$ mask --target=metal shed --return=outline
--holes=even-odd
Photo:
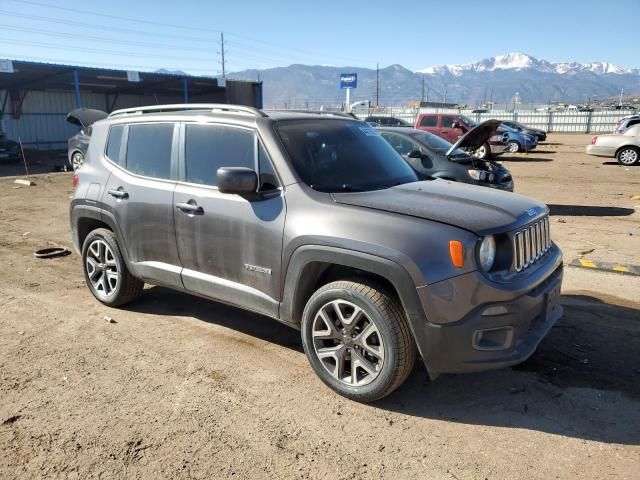
[[[0,130],[10,139],[20,138],[23,144],[32,148],[47,149],[64,148],[68,138],[77,133],[77,128],[65,121],[66,114],[74,108],[85,107],[111,112],[116,109],[146,105],[182,103],[233,103],[262,108],[262,82],[230,81],[222,82],[212,77],[192,76],[179,72],[135,72],[119,70],[12,60],[0,60]]]

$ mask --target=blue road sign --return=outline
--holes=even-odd
[[[340,74],[340,89],[352,89],[357,88],[357,73],[348,73],[346,74]]]

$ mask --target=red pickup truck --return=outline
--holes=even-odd
[[[434,134],[452,143],[454,143],[463,135],[472,129],[477,126],[477,122],[463,115],[447,113],[427,113],[425,114],[419,114],[416,120],[415,128]],[[493,156],[502,154],[508,150],[508,138],[506,132],[492,136],[489,141],[473,153],[477,157],[481,159],[487,159]]]

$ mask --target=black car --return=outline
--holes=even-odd
[[[519,122],[515,121],[503,121],[502,123],[510,127],[518,130],[524,133],[532,135],[538,138],[538,142],[545,141],[547,136],[547,132],[543,130],[529,127]]]
[[[486,142],[494,134],[500,123],[496,120],[489,120],[479,125],[464,135],[453,145],[447,141],[431,133],[416,129],[396,128],[377,128],[379,132],[412,167],[422,179],[434,179],[438,178],[510,191],[514,190],[514,183],[510,172],[500,164],[490,160],[482,160],[477,158],[470,153]]]
[[[97,121],[106,118],[108,114],[99,110],[83,108],[79,108],[72,111],[68,114],[66,120],[68,122],[81,127],[80,132],[69,139],[68,144],[68,159],[70,164],[74,171],[82,166],[90,140],[91,132],[91,126]]]
[[[401,119],[389,116],[367,116],[364,121],[374,126],[387,127],[413,127],[413,125]]]
[[[2,134],[0,134],[0,163],[11,163],[18,162],[21,158],[20,148],[18,143],[14,141],[7,138]]]

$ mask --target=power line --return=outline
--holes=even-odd
[[[158,22],[143,19],[107,14],[74,8],[66,7],[28,0],[7,0],[19,3],[60,10],[65,11],[90,15],[106,18],[146,24],[150,25],[174,28],[191,31],[201,31],[209,33],[214,32],[218,33],[222,30],[192,26],[189,26]],[[317,55],[325,55],[318,52],[314,52],[297,48],[293,48],[289,45],[285,46],[267,42],[262,39],[257,39],[233,33],[229,33],[229,35],[258,43],[262,45],[268,45],[272,47],[284,50],[290,53],[292,49],[302,53]],[[341,58],[351,63],[351,59],[347,60],[345,56]],[[342,57],[333,57],[337,59]]]

